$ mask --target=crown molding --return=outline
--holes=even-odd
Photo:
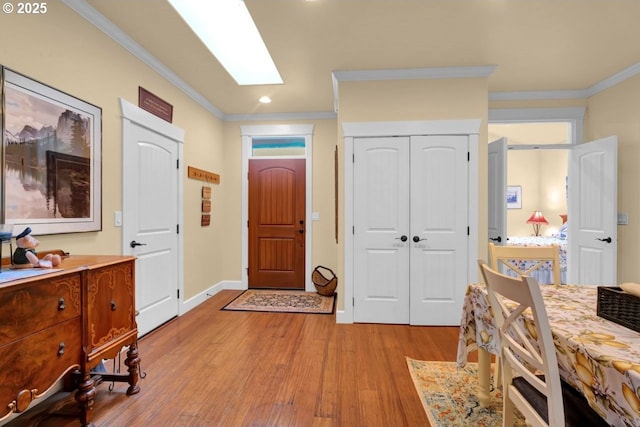
[[[365,70],[339,71],[333,71],[332,75],[338,82],[357,81],[403,80],[418,79],[440,79],[463,78],[476,78],[487,77],[494,72],[496,65],[484,66],[439,67],[423,68],[397,69]]]
[[[109,20],[101,14],[84,0],[62,0],[62,2],[131,53],[175,86],[193,99],[203,107],[215,116],[222,119],[224,115],[217,107],[212,104],[198,92],[190,86],[156,58]]]
[[[523,91],[501,92],[490,92],[488,95],[488,101],[518,101],[539,100],[562,99],[583,99],[588,97],[588,92],[584,88],[579,90],[568,90],[546,91]]]
[[[234,121],[274,121],[297,120],[319,120],[336,119],[338,115],[334,112],[302,112],[298,113],[276,113],[254,114],[242,114],[224,115],[222,120],[231,122]]]
[[[588,96],[592,96],[602,91],[620,83],[630,78],[640,74],[640,61],[615,74],[595,84],[587,89]]]

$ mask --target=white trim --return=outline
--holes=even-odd
[[[224,115],[224,121],[232,122],[243,121],[277,121],[300,120],[319,120],[336,119],[338,115],[334,112],[301,112],[297,113],[279,113],[257,114],[248,114]]]
[[[489,109],[488,118],[488,123],[511,123],[534,122],[569,122],[571,126],[569,138],[569,144],[580,144],[584,142],[584,116],[586,112],[586,107],[568,107],[566,108],[524,108],[502,109]]]
[[[480,119],[471,119],[467,120],[431,121],[385,122],[369,122],[343,123],[344,147],[344,183],[342,189],[344,196],[344,263],[343,310],[336,311],[336,323],[353,323],[354,317],[353,308],[354,284],[353,255],[353,235],[351,231],[354,225],[353,210],[353,166],[354,138],[363,137],[395,135],[400,136],[423,135],[469,135],[468,145],[470,154],[468,179],[469,203],[468,209],[470,233],[468,241],[468,269],[467,273],[469,282],[477,280],[478,237],[479,225],[477,214],[478,210],[478,169]]]
[[[310,124],[286,125],[250,125],[240,126],[242,138],[242,196],[241,230],[242,238],[241,282],[244,289],[248,289],[248,277],[247,273],[248,263],[248,183],[249,161],[251,150],[251,139],[255,136],[305,136],[305,167],[306,171],[305,183],[306,187],[305,216],[306,231],[305,238],[305,291],[315,291],[314,285],[311,280],[312,262],[312,239],[313,231],[312,212],[313,190],[313,144],[312,140],[314,125]]]
[[[343,136],[348,137],[405,136],[428,135],[475,134],[479,133],[481,119],[471,119],[467,120],[445,120],[423,121],[404,121],[382,122],[357,122],[343,123]]]
[[[185,131],[166,121],[130,103],[121,97],[120,102],[122,114],[123,117],[140,126],[161,134],[181,144],[184,144],[184,139]]]
[[[241,281],[222,281],[213,285],[194,296],[182,302],[180,311],[181,315],[187,312],[201,304],[209,298],[224,290],[244,290],[243,286]]]
[[[640,61],[627,68],[593,85],[587,89],[588,96],[592,96],[602,91],[620,83],[630,78],[640,74]]]
[[[543,91],[523,91],[501,92],[489,92],[488,99],[490,101],[519,101],[538,100],[561,99],[584,99],[588,97],[588,91],[585,89],[579,89],[577,90],[565,90]]]
[[[333,71],[332,74],[338,82],[357,81],[405,80],[414,79],[441,79],[464,78],[478,78],[487,77],[493,73],[496,68],[495,64],[487,66],[470,66],[448,67],[415,68],[397,69],[361,70],[339,71]]]
[[[184,149],[184,130],[157,117],[121,98],[120,102],[123,119],[142,127],[146,128],[163,135],[177,142],[178,159],[182,160],[184,157],[183,153]],[[180,295],[184,295],[184,231],[177,234],[177,272],[178,288]],[[184,230],[184,197],[183,193],[184,181],[183,165],[180,161],[178,165],[177,200],[178,207],[177,212],[177,220],[179,229]],[[125,226],[121,227],[122,253],[125,254],[131,253],[129,247],[124,238]],[[178,298],[178,317],[184,313],[184,305]],[[124,142],[124,135],[125,127],[123,124],[123,137],[122,141]],[[123,190],[120,197],[124,198],[124,192]],[[123,187],[126,181],[123,178]]]

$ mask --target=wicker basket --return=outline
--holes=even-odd
[[[334,295],[338,280],[336,276],[332,270],[326,267],[322,266],[317,266],[312,273],[312,281],[314,284],[318,293],[324,296],[332,296]],[[329,273],[331,277],[329,278],[326,277],[327,273]],[[326,270],[324,275],[321,270]]]
[[[597,315],[611,321],[638,332],[640,332],[640,297],[624,292],[620,287],[614,287],[598,286],[597,311]]]

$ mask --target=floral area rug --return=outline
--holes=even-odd
[[[476,397],[477,377],[477,363],[468,363],[463,369],[458,369],[455,362],[418,361],[407,357],[408,367],[415,386],[432,427],[466,426],[483,427],[493,427],[502,425],[502,391],[491,391],[491,406],[487,408],[481,407]],[[517,412],[515,426],[526,426],[524,418]]]
[[[300,313],[333,314],[335,303],[335,295],[329,297],[323,296],[315,292],[308,292],[293,290],[276,290],[250,289],[245,291],[234,300],[225,306],[223,310],[249,311],[272,312]]]

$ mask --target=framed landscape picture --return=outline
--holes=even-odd
[[[522,186],[507,186],[507,209],[518,209],[522,208]]]
[[[101,230],[101,109],[95,106],[2,66],[1,93],[4,101],[1,107],[2,121],[2,178],[0,223],[14,224],[14,233],[22,227],[31,226],[34,235],[95,231]]]

